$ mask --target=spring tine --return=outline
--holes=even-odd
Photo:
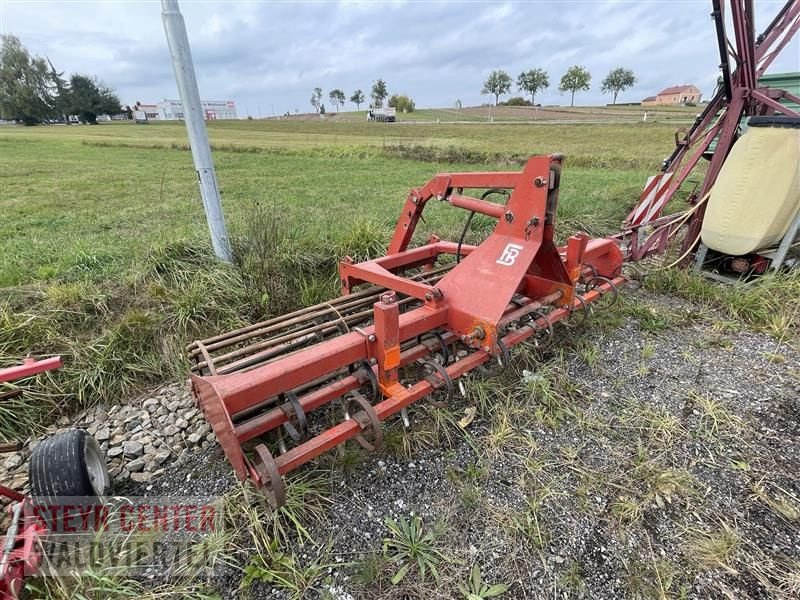
[[[408,430],[410,428],[411,424],[410,425],[410,420],[407,408],[403,408],[400,412],[401,417],[401,421],[403,425],[404,429]]]

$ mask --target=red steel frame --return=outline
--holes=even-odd
[[[22,365],[0,369],[0,383],[13,381],[35,375],[44,372],[61,368],[63,364],[62,358],[57,356],[39,360],[31,358],[25,358]]]
[[[41,560],[39,549],[39,540],[47,531],[36,519],[31,518],[32,512],[29,508],[30,499],[19,492],[7,486],[0,484],[0,495],[11,500],[9,511],[12,521],[11,527],[0,545],[0,599],[17,598],[24,584],[24,579],[38,570]],[[9,382],[63,367],[61,356],[38,360],[30,358],[24,359],[22,365],[0,369],[0,382]],[[10,542],[10,547],[6,551],[5,544]]]
[[[385,257],[356,264],[347,259],[340,264],[340,276],[344,295],[361,283],[371,283],[389,289],[374,306],[373,324],[301,350],[245,372],[222,375],[192,375],[191,388],[239,478],[251,480],[280,497],[281,476],[347,440],[361,436],[369,428],[376,437],[380,422],[439,388],[446,380],[425,378],[408,388],[398,382],[399,369],[431,354],[431,348],[423,342],[401,351],[401,344],[432,331],[440,331],[445,344],[460,342],[474,352],[445,368],[451,381],[571,313],[572,308],[592,301],[621,282],[622,253],[613,240],[573,236],[564,248],[555,247],[553,237],[561,167],[561,155],[532,157],[520,172],[439,174],[421,188],[412,189],[404,205]],[[234,421],[250,409],[360,361],[371,361],[382,399],[374,407],[362,406],[362,413],[322,432],[274,459],[264,445],[257,446],[255,459],[248,459],[241,446],[289,421],[291,412],[276,406],[264,413],[234,425]],[[431,267],[440,256],[457,253],[457,244],[436,239],[423,246],[408,248],[426,204],[432,199],[499,219],[494,231],[481,245],[461,247],[462,259],[433,286],[402,276],[406,269]],[[299,397],[298,403],[306,414],[360,387],[359,379],[352,374],[319,387]],[[546,304],[557,307],[546,315],[539,314],[534,324],[503,335],[502,327],[526,314],[532,314]],[[580,299],[575,297],[575,284],[586,269],[606,280]],[[465,195],[471,189],[510,190],[505,206]],[[396,293],[418,299],[422,306],[400,314]],[[512,298],[521,296],[526,300],[512,305]]]
[[[758,80],[780,52],[800,29],[800,0],[788,0],[762,34],[756,37],[754,31],[754,13],[752,0],[730,0],[730,11],[735,43],[726,34],[725,5],[722,0],[712,0],[713,11],[721,62],[723,84],[689,130],[676,135],[676,148],[661,169],[670,182],[667,189],[653,198],[651,187],[658,184],[656,180],[644,190],[639,202],[625,221],[625,229],[619,237],[627,239],[627,259],[637,261],[653,253],[662,253],[681,222],[673,217],[660,217],[664,208],[681,188],[715,138],[716,146],[701,187],[688,195],[688,201],[693,204],[710,192],[725,160],[736,140],[739,124],[743,116],[782,114],[789,116],[800,116],[778,100],[784,99],[800,104],[800,98],[785,90],[758,86]],[[690,217],[688,229],[682,248],[685,253],[691,251],[698,243],[706,205],[702,204]],[[731,69],[731,59],[735,64],[735,69]]]

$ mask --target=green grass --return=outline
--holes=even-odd
[[[702,108],[692,107],[667,106],[657,107],[627,106],[548,106],[536,108],[530,107],[467,107],[460,109],[452,108],[417,108],[411,113],[397,113],[397,122],[466,122],[471,123],[488,122],[490,114],[495,123],[502,122],[522,122],[584,119],[584,120],[617,121],[623,120],[631,122],[641,121],[643,112],[647,111],[649,121],[681,121],[690,123]],[[341,121],[362,121],[366,119],[366,109],[359,111],[343,111],[337,114],[329,114],[326,118]]]
[[[178,239],[204,240],[207,234],[190,153],[174,149],[84,145],[96,130],[103,140],[115,144],[125,140],[140,144],[142,130],[181,136],[184,132],[172,125],[116,126],[4,130],[0,136],[3,220],[0,224],[0,287],[91,273],[103,278],[123,272],[154,245]],[[256,202],[273,207],[295,226],[303,228],[307,245],[323,245],[330,238],[345,237],[355,221],[369,221],[389,230],[410,187],[421,184],[440,170],[475,169],[471,164],[399,160],[379,154],[338,156],[330,146],[323,152],[296,150],[290,153],[245,153],[221,151],[214,154],[226,216],[234,233]],[[575,228],[613,231],[637,197],[647,171],[621,168],[600,170],[570,166],[569,158],[562,184],[561,217]],[[427,209],[440,224],[457,230],[463,218],[461,212],[434,205]],[[490,165],[484,168],[504,168],[508,166]],[[223,130],[227,136],[239,130]],[[73,140],[65,136],[75,131]]]

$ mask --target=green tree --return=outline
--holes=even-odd
[[[632,70],[621,67],[619,67],[610,71],[606,77],[601,83],[601,91],[604,93],[613,93],[613,100],[612,104],[616,103],[618,93],[632,87],[636,82],[636,78]]]
[[[350,98],[350,102],[357,104],[357,110],[360,110],[360,104],[364,102],[365,98],[364,94],[362,90],[358,89],[353,94]]]
[[[67,113],[69,109],[70,97],[69,99],[70,92],[69,83],[63,77],[64,72],[57,72],[49,58],[46,58],[50,71],[50,78],[52,87],[55,91],[53,104],[54,112],[63,122],[68,123],[68,117]]]
[[[571,92],[571,102],[570,106],[574,106],[574,95],[576,91],[588,91],[590,88],[591,74],[583,67],[578,65],[574,65],[567,70],[560,80],[559,91],[563,93],[568,91]]]
[[[96,79],[86,75],[73,74],[70,79],[70,87],[68,107],[68,113],[77,115],[82,122],[96,124],[98,115],[105,114],[117,114],[121,112],[121,104],[114,91],[99,83]]]
[[[384,80],[379,78],[373,85],[371,92],[371,97],[373,101],[373,108],[381,108],[383,105],[383,101],[388,97],[388,93],[387,86]]]
[[[524,72],[519,75],[517,79],[518,90],[528,92],[531,96],[531,104],[535,104],[535,96],[539,91],[543,91],[549,87],[549,76],[547,72],[540,68],[535,68]]]
[[[484,95],[495,95],[495,105],[497,105],[499,101],[499,96],[507,93],[511,90],[512,80],[508,73],[502,70],[494,70],[489,75],[483,85],[481,93]]]
[[[28,125],[33,125],[53,115],[54,107],[53,87],[47,63],[43,58],[31,56],[15,35],[2,35],[0,49],[0,117],[21,121]]]
[[[338,113],[339,106],[344,105],[346,98],[345,94],[342,90],[338,89],[334,89],[329,92],[329,98],[331,102],[336,108],[336,112]]]
[[[310,100],[311,105],[315,108],[315,112],[319,113],[322,102],[321,101],[323,90],[319,87],[315,87],[312,93]]]
[[[389,107],[392,107],[401,112],[406,113],[414,112],[415,107],[415,103],[408,95],[393,94],[389,99],[387,103]]]

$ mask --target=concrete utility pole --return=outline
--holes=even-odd
[[[162,0],[162,16],[166,35],[174,70],[195,167],[198,175],[200,189],[215,254],[223,261],[232,262],[232,254],[226,228],[205,122],[205,116],[203,111],[196,79],[185,23],[179,9],[177,0]]]

